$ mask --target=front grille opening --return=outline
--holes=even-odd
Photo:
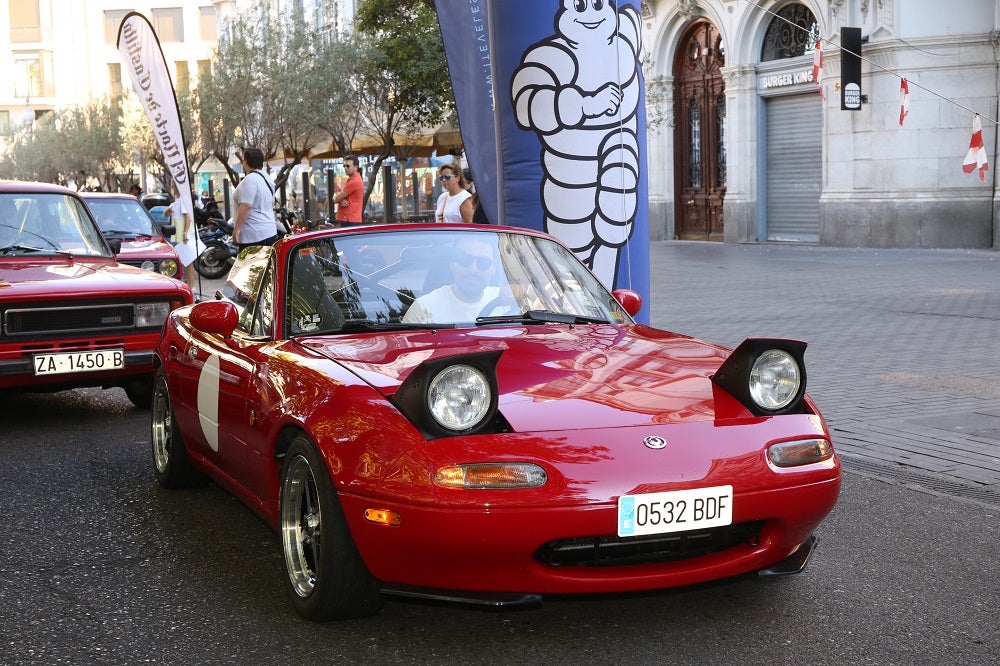
[[[619,566],[679,561],[693,559],[745,544],[753,546],[759,544],[763,520],[708,529],[657,535],[630,537],[607,536],[575,538],[549,542],[536,551],[535,559],[550,566]]]
[[[121,329],[130,329],[135,327],[135,306],[131,303],[88,306],[8,309],[5,314],[4,328],[7,336],[26,335],[95,332]]]

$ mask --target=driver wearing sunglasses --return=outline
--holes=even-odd
[[[474,238],[464,238],[457,242],[449,262],[452,278],[452,282],[427,293],[416,299],[401,320],[408,323],[452,323],[471,322],[484,313],[483,309],[500,296],[500,287],[491,284],[497,267],[493,249],[490,244]]]

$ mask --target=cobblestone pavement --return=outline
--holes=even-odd
[[[783,245],[728,245],[715,243],[659,242],[651,243],[651,324],[733,347],[749,336],[790,337],[807,341],[808,391],[827,418],[846,469],[994,505],[1000,505],[1000,253],[989,250],[876,250]]]

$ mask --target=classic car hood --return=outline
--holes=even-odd
[[[106,260],[52,258],[28,259],[21,256],[14,258],[0,258],[0,299],[9,302],[29,300],[42,297],[49,301],[61,298],[113,298],[118,294],[135,295],[137,288],[147,293],[159,286],[163,293],[174,295],[181,293],[181,283],[158,274]]]
[[[710,378],[729,353],[724,349],[687,337],[642,326],[590,325],[512,327],[407,332],[396,336],[358,336],[302,339],[304,345],[346,367],[387,396],[391,396],[414,368],[427,360],[482,351],[503,350],[497,365],[500,411],[516,431],[606,427],[708,420],[715,418],[715,396]]]
[[[172,255],[174,251],[172,245],[161,237],[139,236],[138,238],[123,241],[121,251],[118,256],[120,260],[131,260],[146,257],[157,256]]]

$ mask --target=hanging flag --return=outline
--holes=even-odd
[[[963,169],[964,173],[969,174],[978,168],[981,181],[985,182],[988,168],[988,162],[983,139],[981,121],[978,112],[973,119],[973,132],[969,150],[965,158],[963,165]]]
[[[900,106],[899,125],[902,126],[906,117],[909,112],[909,101],[910,101],[908,84],[906,78],[901,78],[900,95]]]
[[[814,51],[813,74],[813,80],[817,85],[822,99],[825,101],[825,93],[822,84],[822,69],[823,65],[822,38],[816,41]]]
[[[487,0],[434,0],[454,95],[465,155],[473,176],[476,191],[488,220],[495,225],[500,219],[497,176],[498,172],[494,116],[494,98]]]
[[[174,89],[160,44],[151,25],[143,15],[137,12],[130,12],[123,19],[118,31],[117,46],[162,153],[166,167],[181,193],[191,192],[183,133]]]

